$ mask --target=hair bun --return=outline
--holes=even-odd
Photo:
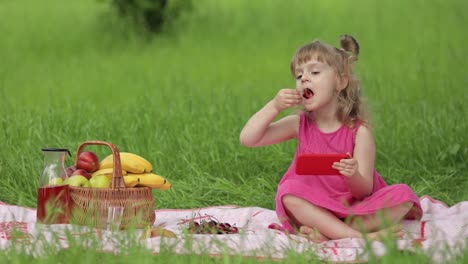
[[[359,45],[355,39],[354,37],[345,34],[345,35],[340,36],[340,44],[342,48],[346,51],[352,52],[355,57],[357,58],[357,56],[359,53]]]

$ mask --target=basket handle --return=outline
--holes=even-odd
[[[123,179],[121,163],[120,154],[116,146],[113,144],[109,142],[101,141],[84,141],[78,148],[75,160],[75,166],[78,162],[79,156],[85,146],[92,145],[103,145],[107,146],[111,149],[113,157],[113,174],[112,178],[111,187],[112,189],[125,188],[125,184]]]

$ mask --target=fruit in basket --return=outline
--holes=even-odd
[[[86,152],[81,152],[78,157],[77,163],[76,165],[77,169],[83,169],[90,173],[97,171],[99,168],[99,159],[97,155],[93,152],[89,151],[84,151]]]
[[[135,187],[138,183],[137,179],[133,177],[122,176],[124,181],[125,187]],[[111,184],[112,182],[112,175],[107,175],[106,176],[109,180]]]
[[[108,168],[104,169],[101,169],[93,173],[92,172],[92,176],[103,175],[107,176],[111,178],[113,174],[113,168]],[[122,174],[123,176],[127,175],[127,171],[123,170],[122,169]]]
[[[87,178],[81,175],[73,175],[65,180],[63,183],[73,187],[90,187],[90,184]]]
[[[135,173],[143,173],[148,172],[146,173],[152,172],[153,168],[152,164],[142,157],[138,155],[132,153],[126,152],[121,152],[120,157],[122,169],[128,172]],[[99,169],[113,168],[113,155],[109,155],[100,162]]]
[[[76,175],[81,175],[88,179],[88,181],[91,177],[91,176],[86,170],[82,169],[78,169],[74,171],[71,175],[71,176]]]
[[[152,172],[153,168],[152,164],[149,161],[142,157],[136,154],[127,152],[122,152],[121,154],[120,152],[121,158],[121,160],[123,155],[124,159],[132,159],[132,158],[139,161],[142,165],[143,163],[144,171],[144,172],[148,173]]]
[[[172,186],[171,183],[166,180],[166,181],[163,185],[156,187],[156,189],[161,190],[167,190],[171,189]]]
[[[65,170],[65,171],[67,175],[67,177],[71,176],[75,170],[77,170],[76,166],[72,165],[74,166],[67,167]]]
[[[158,188],[162,186],[166,183],[166,179],[159,175],[158,175],[151,173],[146,173],[136,174],[130,173],[124,177],[128,178],[132,178],[136,180],[137,181],[137,185],[135,186],[142,186],[147,187]]]
[[[134,187],[138,184],[138,180],[136,178],[132,177],[123,176],[123,180],[124,180],[125,187]],[[112,182],[112,175],[106,175],[110,182]]]
[[[136,178],[132,177],[123,176],[124,182],[126,187],[134,187],[138,184],[138,180]]]
[[[63,184],[63,179],[59,177],[55,177],[57,178],[52,178],[48,183],[47,185],[50,186],[59,185]]]
[[[93,176],[89,181],[90,184],[92,188],[110,188],[111,182],[105,175],[96,175],[98,176]]]

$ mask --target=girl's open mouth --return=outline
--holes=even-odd
[[[310,89],[309,88],[305,88],[303,92],[303,97],[306,99],[308,99],[314,96],[314,92]]]

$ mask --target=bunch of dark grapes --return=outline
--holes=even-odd
[[[228,223],[219,223],[218,221],[212,220],[203,220],[199,222],[195,221],[191,221],[189,222],[188,231],[193,234],[235,234],[239,232],[238,228],[236,226],[232,226]]]

